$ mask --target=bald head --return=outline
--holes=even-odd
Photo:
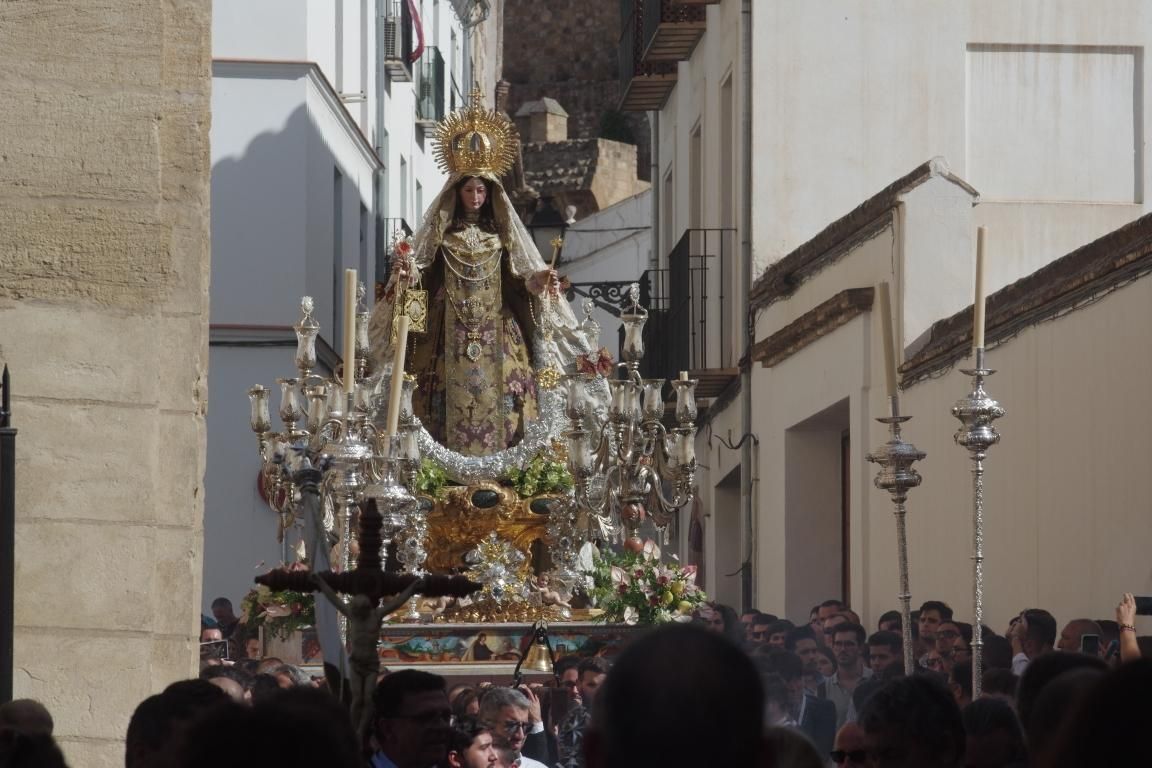
[[[852,752],[864,749],[864,731],[859,724],[853,721],[845,723],[836,734],[834,742],[834,749],[846,752]]]
[[[1099,624],[1093,620],[1084,618],[1070,620],[1060,633],[1056,646],[1058,650],[1069,652],[1078,652],[1081,648],[1082,639],[1084,635],[1095,635],[1099,638],[1102,634],[1102,630]]]

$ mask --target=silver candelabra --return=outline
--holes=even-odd
[[[962,369],[962,373],[972,377],[972,391],[952,407],[952,413],[962,424],[954,436],[955,441],[967,450],[972,463],[973,487],[973,557],[974,568],[973,589],[974,611],[972,649],[973,699],[978,698],[982,693],[983,643],[982,633],[983,619],[983,506],[983,464],[988,448],[1000,441],[1000,437],[992,422],[1006,414],[1004,408],[987,394],[984,388],[984,379],[996,371],[985,366],[985,349],[979,346],[975,351],[975,366],[970,369]]]
[[[696,464],[695,443],[697,410],[694,391],[697,381],[684,376],[670,382],[676,392],[675,427],[668,431],[662,423],[665,411],[662,393],[665,379],[643,379],[638,368],[644,353],[643,330],[649,313],[639,305],[639,285],[630,286],[631,308],[620,316],[625,330],[622,354],[625,377],[608,381],[610,397],[607,420],[596,424],[589,390],[593,377],[589,374],[568,374],[562,380],[566,395],[565,415],[571,424],[564,434],[568,444],[568,465],[574,481],[574,498],[577,508],[598,522],[602,530],[616,533],[624,545],[635,550],[641,546],[639,530],[644,520],[650,518],[667,543],[667,530],[677,511],[694,497]],[[664,484],[672,486],[671,498],[665,495]]]
[[[875,419],[889,427],[889,441],[866,456],[867,460],[881,466],[874,480],[875,486],[890,493],[896,521],[899,580],[899,599],[901,604],[903,657],[905,674],[909,676],[914,673],[914,661],[911,619],[909,571],[906,520],[906,503],[908,491],[920,485],[922,480],[921,475],[912,466],[915,462],[924,459],[926,454],[902,438],[901,425],[912,417],[900,415],[899,396],[892,395],[888,397],[890,415]]]

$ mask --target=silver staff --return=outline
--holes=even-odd
[[[979,698],[982,692],[983,564],[983,463],[988,448],[1000,441],[1000,436],[993,425],[994,421],[1005,414],[1005,410],[984,391],[984,379],[996,371],[985,367],[985,349],[979,346],[975,351],[975,368],[961,370],[973,379],[973,390],[952,407],[952,413],[962,424],[954,436],[956,443],[968,450],[973,466],[973,547],[974,579],[973,583],[974,609],[972,651],[972,699]]]

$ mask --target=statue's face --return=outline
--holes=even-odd
[[[483,206],[487,197],[487,187],[483,180],[476,178],[469,178],[459,189],[459,199],[462,206],[465,211],[474,212],[479,211]]]

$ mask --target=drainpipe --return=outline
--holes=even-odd
[[[753,569],[756,548],[754,511],[755,507],[753,478],[756,468],[754,464],[752,430],[752,380],[750,355],[755,333],[754,321],[750,309],[750,293],[753,277],[751,226],[753,213],[752,202],[752,0],[742,0],[741,21],[741,47],[742,69],[741,143],[743,154],[743,170],[740,191],[743,213],[741,231],[741,252],[743,283],[740,295],[740,316],[745,322],[745,340],[742,358],[741,383],[741,432],[743,436],[741,454],[741,499],[745,522],[745,534],[747,538],[746,559],[742,566],[741,586],[743,609],[748,609],[755,604]]]
[[[661,185],[659,178],[659,111],[651,111],[649,117],[651,136],[650,164],[651,216],[649,269],[657,269],[661,268],[659,234],[660,194]],[[655,291],[656,286],[650,286],[650,290]]]

